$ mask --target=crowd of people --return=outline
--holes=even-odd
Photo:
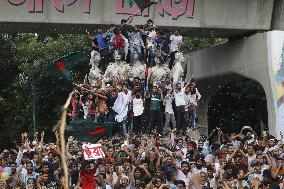
[[[115,123],[113,129],[115,135],[101,139],[96,143],[101,145],[105,157],[94,160],[85,160],[83,146],[89,141],[79,141],[70,135],[66,145],[66,154],[62,154],[59,150],[61,142],[57,132],[53,140],[49,141],[44,137],[44,133],[37,135],[31,140],[27,133],[23,133],[21,144],[15,144],[15,148],[3,150],[0,157],[0,189],[56,189],[66,185],[70,188],[93,189],[251,189],[283,189],[284,177],[284,151],[283,138],[277,139],[265,131],[260,137],[250,126],[244,126],[239,133],[225,133],[217,126],[207,137],[199,134],[196,128],[197,119],[196,110],[201,97],[194,78],[186,80],[182,77],[174,82],[171,76],[167,75],[162,79],[154,82],[151,75],[131,79],[126,76],[124,79],[114,76],[110,82],[106,83],[102,80],[98,79],[93,87],[86,79],[83,85],[77,87],[71,101],[70,117],[74,120],[79,119],[85,119],[95,124],[111,122]],[[171,69],[174,65],[177,52],[181,51],[182,37],[177,29],[172,33],[163,31],[155,26],[151,19],[143,26],[130,26],[133,16],[122,21],[120,26],[115,26],[106,32],[100,29],[96,35],[92,36],[87,32],[92,42],[93,51],[99,52],[101,57],[100,68],[105,71],[115,51],[121,53],[124,60],[132,66],[134,62],[134,54],[138,53],[139,62],[145,62],[148,67],[155,67],[157,58]],[[63,181],[64,173],[60,158],[65,155],[68,168],[68,183]]]
[[[100,53],[102,60],[100,66],[102,70],[106,69],[108,63],[112,62],[112,54],[115,50],[119,50],[122,55],[124,60],[128,62],[131,65],[133,65],[134,57],[134,52],[138,53],[139,61],[143,61],[146,62],[148,67],[152,67],[156,65],[155,58],[158,54],[162,58],[163,62],[169,64],[169,68],[171,69],[173,65],[175,57],[175,53],[181,50],[182,40],[183,39],[178,28],[173,31],[171,31],[164,29],[163,30],[155,26],[153,20],[149,19],[146,24],[142,25],[138,25],[132,26],[129,24],[133,21],[134,15],[130,15],[127,19],[121,19],[121,25],[117,26],[112,26],[109,30],[98,29],[95,35],[91,35],[90,31],[86,31],[89,37],[92,42],[92,49]]]
[[[196,109],[201,96],[197,89],[195,80],[193,79],[185,84],[183,83],[172,84],[171,80],[168,78],[159,85],[160,86],[148,82],[149,87],[147,90],[145,80],[136,79],[132,82],[123,80],[124,81],[114,81],[110,84],[106,86],[106,90],[101,88],[101,82],[97,82],[97,88],[92,88],[91,91],[83,89],[76,91],[72,99],[72,119],[86,119],[95,122],[103,123],[110,122],[117,122],[117,131],[119,131],[121,135],[126,135],[129,131],[138,134],[149,132],[156,130],[161,134],[175,128],[181,134],[186,132],[187,128],[195,129],[197,120],[196,113]]]
[[[83,87],[78,87],[72,99],[72,119],[86,119],[95,122],[103,123],[110,122],[117,122],[117,129],[121,135],[125,135],[129,132],[140,133],[150,132],[155,129],[161,134],[171,129],[176,128],[179,133],[185,133],[187,128],[191,128],[195,129],[197,120],[196,109],[201,96],[197,88],[196,82],[194,78],[187,82],[183,80],[183,75],[176,81],[174,82],[171,75],[166,75],[159,80],[153,80],[151,73],[149,77],[136,77],[131,79],[126,75],[123,79],[114,75],[111,80],[106,83],[101,79],[98,79],[93,86],[86,79]],[[148,20],[146,24],[142,26],[131,26],[127,24],[132,21],[133,15],[127,19],[123,19],[120,26],[114,26],[106,32],[100,29],[96,35],[92,36],[87,32],[92,42],[93,51],[100,53],[100,69],[105,70],[114,54],[118,52],[122,55],[122,60],[128,62],[133,66],[134,58],[134,54],[138,53],[138,60],[142,65],[146,57],[147,67],[152,67],[156,66],[157,56],[160,60],[159,64],[167,65],[171,69],[175,61],[176,53],[180,51],[182,44],[182,37],[177,29],[171,34],[163,31],[155,26],[152,20]]]
[[[83,143],[69,136],[66,148],[66,160],[68,167],[69,183],[64,183],[62,177],[64,177],[59,149],[60,143],[57,132],[53,141],[47,142],[43,133],[31,142],[26,132],[22,134],[22,143],[9,150],[4,150],[0,157],[0,168],[1,176],[0,189],[14,189],[23,188],[32,189],[36,188],[41,189],[61,188],[64,184],[71,188],[94,189],[173,189],[239,189],[247,188],[262,189],[283,189],[284,160],[283,137],[278,141],[265,130],[260,138],[249,126],[245,126],[239,133],[233,133],[228,137],[218,127],[212,131],[208,138],[188,129],[184,136],[178,135],[174,128],[169,135],[162,137],[155,130],[151,133],[142,135],[130,134],[123,136],[115,136],[111,138],[105,138],[98,141],[102,146],[105,156],[101,159],[85,161],[84,156]]]

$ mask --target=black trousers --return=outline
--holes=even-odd
[[[103,71],[105,71],[108,63],[109,63],[110,59],[109,50],[107,47],[106,49],[102,49],[100,52],[101,59],[101,63],[100,66]]]
[[[138,116],[134,116],[133,119],[133,128],[132,132],[136,134],[141,134],[142,128],[142,117],[144,116],[140,115]]]
[[[169,67],[170,71],[172,69],[174,61],[175,61],[175,52],[171,52],[170,56]]]
[[[185,116],[185,107],[183,106],[180,106],[176,107],[176,127],[178,132],[186,132]]]
[[[156,129],[158,133],[161,133],[162,131],[162,122],[161,111],[151,110],[150,115],[150,120],[151,130]]]

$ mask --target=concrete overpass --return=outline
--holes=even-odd
[[[279,136],[279,131],[284,131],[284,48],[284,31],[272,31],[270,32],[259,33],[243,39],[230,42],[224,45],[209,49],[194,52],[189,56],[190,60],[188,64],[188,76],[193,75],[197,77],[200,81],[200,90],[203,95],[203,99],[200,105],[199,114],[200,125],[207,125],[207,113],[209,101],[213,95],[230,82],[244,77],[252,79],[260,83],[264,89],[267,101],[268,121],[269,129],[273,135]]]
[[[99,26],[108,26],[111,24],[119,24],[121,19],[126,17],[129,14],[139,12],[140,16],[134,20],[134,24],[139,24],[143,23],[149,18],[153,19],[158,26],[175,28],[181,28],[185,35],[193,35],[209,37],[213,36],[232,37],[247,35],[251,34],[257,31],[267,31],[273,29],[284,29],[284,17],[278,16],[283,14],[283,0],[185,0],[161,0],[161,2],[147,9],[142,14],[136,6],[131,7],[127,4],[127,0],[30,0],[0,0],[0,32],[52,32],[77,33],[84,32],[86,28],[95,28]]]

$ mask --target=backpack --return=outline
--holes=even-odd
[[[119,49],[124,48],[125,41],[121,35],[119,34],[120,35],[115,35],[114,38],[114,47],[115,49]]]

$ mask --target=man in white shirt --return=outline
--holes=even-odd
[[[185,90],[185,118],[186,124],[189,128],[190,124],[190,118],[189,114],[190,98],[191,98],[190,89],[188,86]]]
[[[166,95],[164,100],[163,105],[165,105],[165,130],[169,130],[170,129],[169,127],[170,121],[172,124],[174,129],[175,127],[176,129],[176,122],[173,109],[172,104],[173,99],[174,99],[172,94],[170,94],[170,90],[167,90],[167,95]]]
[[[175,88],[173,92],[174,98],[175,98],[176,112],[176,127],[178,132],[186,134],[186,126],[184,118],[185,108],[185,88],[187,88],[188,87],[190,82],[188,82],[185,87],[182,87],[182,85],[180,83],[176,84]]]
[[[155,46],[154,42],[156,37],[156,33],[155,30],[152,30],[152,32],[151,30],[147,36],[147,46],[146,46],[148,50],[148,66],[150,67],[154,67],[155,65]]]
[[[125,120],[127,116],[128,110],[128,106],[132,98],[131,95],[132,92],[129,90],[127,85],[124,85],[123,87],[123,91],[119,93],[118,92],[118,96],[114,104],[113,109],[117,114],[115,117],[115,119],[118,123],[119,124],[119,128],[120,134],[124,136],[125,134],[126,136],[127,132]]]
[[[33,179],[36,180],[39,174],[35,172],[34,173],[33,163],[30,161],[26,163],[26,168],[27,172],[25,173],[21,173],[20,176],[20,180],[24,185],[26,188],[28,184],[28,182],[29,179]]]
[[[181,37],[180,32],[179,30],[175,30],[174,33],[174,35],[171,35],[170,38],[171,43],[170,46],[170,59],[169,68],[172,69],[174,60],[175,60],[175,53],[179,51],[180,51],[180,47],[182,44],[182,35]]]
[[[196,87],[191,85],[190,87],[190,91],[189,106],[190,111],[191,111],[190,115],[189,119],[190,117],[190,128],[195,129],[196,125],[196,117],[197,117],[196,113],[196,109],[198,105],[198,101],[201,99],[201,95],[197,89]]]
[[[133,127],[132,132],[136,134],[141,134],[142,128],[142,115],[144,111],[143,100],[141,94],[138,92],[136,92],[132,101],[133,105],[133,115],[134,113],[133,122]]]
[[[176,180],[181,180],[185,182],[186,188],[188,188],[188,186],[192,178],[192,175],[190,171],[190,166],[189,162],[185,161],[181,162],[181,167],[182,168],[178,169],[176,177]]]

